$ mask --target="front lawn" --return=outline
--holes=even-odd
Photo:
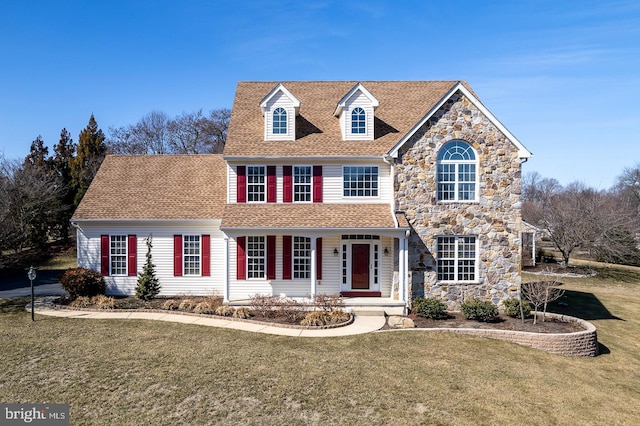
[[[533,424],[634,424],[638,421],[637,407],[640,385],[640,272],[623,273],[607,273],[595,278],[563,279],[567,306],[554,306],[587,319],[597,326],[602,355],[595,358],[568,358],[501,341],[442,333],[417,331],[381,333],[335,338],[296,338],[249,333],[183,324],[134,320],[85,320],[37,316],[34,324],[23,307],[27,299],[0,300],[0,402],[53,402],[70,403],[72,424],[305,424],[441,424]]]

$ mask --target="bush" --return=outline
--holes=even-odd
[[[218,306],[215,310],[215,314],[221,316],[227,317],[231,317],[235,313],[235,309],[231,306],[224,305],[222,306]]]
[[[162,308],[162,309],[167,310],[178,310],[181,303],[174,299],[168,299],[163,303]]]
[[[351,316],[351,314],[340,309],[337,309],[330,312],[330,322],[334,324],[338,324],[346,322],[350,320]]]
[[[326,294],[319,294],[314,297],[313,302],[314,306],[318,309],[330,312],[336,309],[343,308],[344,306],[344,301],[342,297],[338,294],[334,294],[330,295]]]
[[[511,317],[516,318],[521,318],[520,301],[515,298],[510,298],[503,301],[503,307],[505,314]],[[530,317],[531,306],[528,301],[524,300],[522,303],[522,309],[525,318]]]
[[[96,307],[99,309],[114,309],[115,307],[115,300],[113,297],[109,297],[104,295],[98,295],[91,298],[91,303]]]
[[[488,322],[495,321],[498,317],[499,314],[498,309],[494,304],[488,301],[481,301],[476,299],[472,299],[462,303],[461,308],[462,313],[465,319],[483,322]]]
[[[76,308],[87,308],[92,306],[91,298],[90,298],[86,296],[79,296],[77,297],[71,301],[70,306]]]
[[[184,311],[189,311],[189,312],[193,311],[197,304],[194,300],[190,299],[185,299],[180,302],[180,303],[178,307],[179,310]]]
[[[435,319],[445,319],[449,316],[446,311],[446,304],[434,298],[426,298],[422,296],[418,296],[412,300],[412,307],[411,312],[418,315],[422,316],[426,318]]]
[[[235,311],[232,316],[235,318],[247,319],[254,315],[253,314],[249,308],[245,307],[240,307],[235,310]]]
[[[219,306],[216,306],[209,301],[204,301],[197,303],[193,310],[195,314],[215,314],[216,312],[216,308]]]
[[[69,299],[74,300],[80,296],[91,297],[96,296],[105,292],[105,282],[100,273],[86,268],[70,268],[64,272],[60,279],[61,286],[69,294]]]
[[[327,323],[331,321],[331,314],[326,311],[323,310],[319,311],[315,311],[307,313],[305,317],[299,323],[304,326],[323,326],[327,324]]]

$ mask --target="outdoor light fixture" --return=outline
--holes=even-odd
[[[385,256],[389,256],[389,251],[387,247],[385,247],[384,250],[384,254]]]
[[[34,281],[36,277],[36,272],[32,265],[27,274],[29,281],[30,279],[31,289],[31,318],[33,322],[34,320],[34,290],[33,281]]]
[[[333,253],[334,257],[338,257],[338,249],[336,248],[335,247]]]

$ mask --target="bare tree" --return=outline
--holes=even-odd
[[[174,118],[169,118],[165,113],[158,111],[153,111],[142,118],[138,123],[118,128],[111,128],[108,143],[110,152],[121,154],[188,154],[217,153],[222,152],[226,138],[230,116],[230,109],[216,109],[209,112],[208,117],[200,110],[189,113],[184,113]]]
[[[542,320],[544,323],[548,303],[558,299],[564,295],[564,290],[557,288],[557,287],[562,284],[554,280],[545,280],[547,281],[542,281],[523,283],[521,286],[522,296],[534,306],[534,324],[537,324],[537,317],[541,307],[543,308],[542,315]]]

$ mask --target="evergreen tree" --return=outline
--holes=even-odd
[[[152,249],[152,237],[150,234],[145,240],[147,248],[146,259],[143,269],[138,278],[136,290],[136,296],[141,299],[147,301],[151,300],[159,294],[160,288],[159,280],[155,277],[155,266],[152,262],[151,247]]]
[[[42,137],[39,135],[31,144],[30,151],[29,155],[25,156],[24,165],[29,166],[39,167],[45,169],[50,169],[50,161],[48,147],[45,146]]]
[[[87,127],[80,132],[77,150],[77,156],[71,160],[70,166],[72,185],[75,192],[74,201],[74,205],[78,205],[83,196],[93,179],[107,152],[107,147],[105,143],[105,135],[99,127],[92,113]]]
[[[54,220],[53,229],[53,234],[66,242],[69,237],[69,222],[72,215],[75,195],[72,185],[71,163],[75,155],[76,147],[69,132],[64,127],[60,135],[60,139],[58,143],[54,148],[54,156],[51,160],[52,169],[59,178],[63,188],[63,192],[61,202],[61,210]]]

